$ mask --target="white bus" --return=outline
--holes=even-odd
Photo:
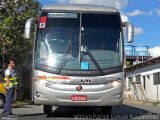
[[[120,13],[116,8],[92,5],[84,5],[66,4],[64,5],[48,5],[43,7],[39,16],[39,19],[31,18],[27,20],[25,27],[25,38],[30,38],[33,27],[37,26],[33,54],[33,66],[32,95],[32,99],[35,104],[42,104],[44,107],[44,113],[49,115],[53,113],[52,106],[93,106],[100,107],[103,114],[111,114],[112,106],[120,106],[123,101],[123,93],[124,71],[124,44],[123,27],[126,27],[128,42],[133,42],[134,28],[130,22],[122,22]]]

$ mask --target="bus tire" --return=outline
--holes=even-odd
[[[53,108],[52,107],[54,106],[50,105],[43,105],[43,108],[44,114],[47,114],[47,117],[51,117],[53,113]]]
[[[101,108],[101,114],[106,115],[108,115],[109,118],[111,118],[112,108],[112,106],[104,106],[102,107]]]
[[[3,108],[5,101],[4,96],[0,95],[0,108]]]

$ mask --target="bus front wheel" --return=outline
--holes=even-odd
[[[43,105],[43,110],[45,115],[46,113],[48,117],[51,117],[53,113],[53,106],[51,105]]]

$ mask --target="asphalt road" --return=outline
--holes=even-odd
[[[52,117],[48,117],[44,114],[43,113],[43,108],[42,106],[32,105],[27,105],[16,108],[13,108],[13,113],[17,115],[18,116],[14,119],[11,120],[15,120],[55,120],[92,120],[96,119],[101,120],[107,119],[108,117],[108,116],[100,114],[100,109],[98,108],[93,107],[87,108],[76,107],[76,108],[67,107],[67,108],[62,107],[56,108],[55,106],[55,112],[54,112]],[[113,107],[112,114],[112,119],[124,119],[128,120],[133,119],[143,119],[160,120],[160,107],[148,106],[141,104],[135,104],[127,102],[126,102],[120,107]],[[2,112],[2,109],[0,109],[0,112]]]

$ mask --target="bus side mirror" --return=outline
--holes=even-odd
[[[128,22],[124,22],[123,25],[123,27],[126,27],[127,33],[128,44],[129,43],[130,43],[134,41],[134,27],[132,23]]]
[[[24,35],[24,39],[25,38],[29,39],[31,37],[32,25],[34,25],[37,20],[36,18],[32,18],[28,19],[25,25]]]

